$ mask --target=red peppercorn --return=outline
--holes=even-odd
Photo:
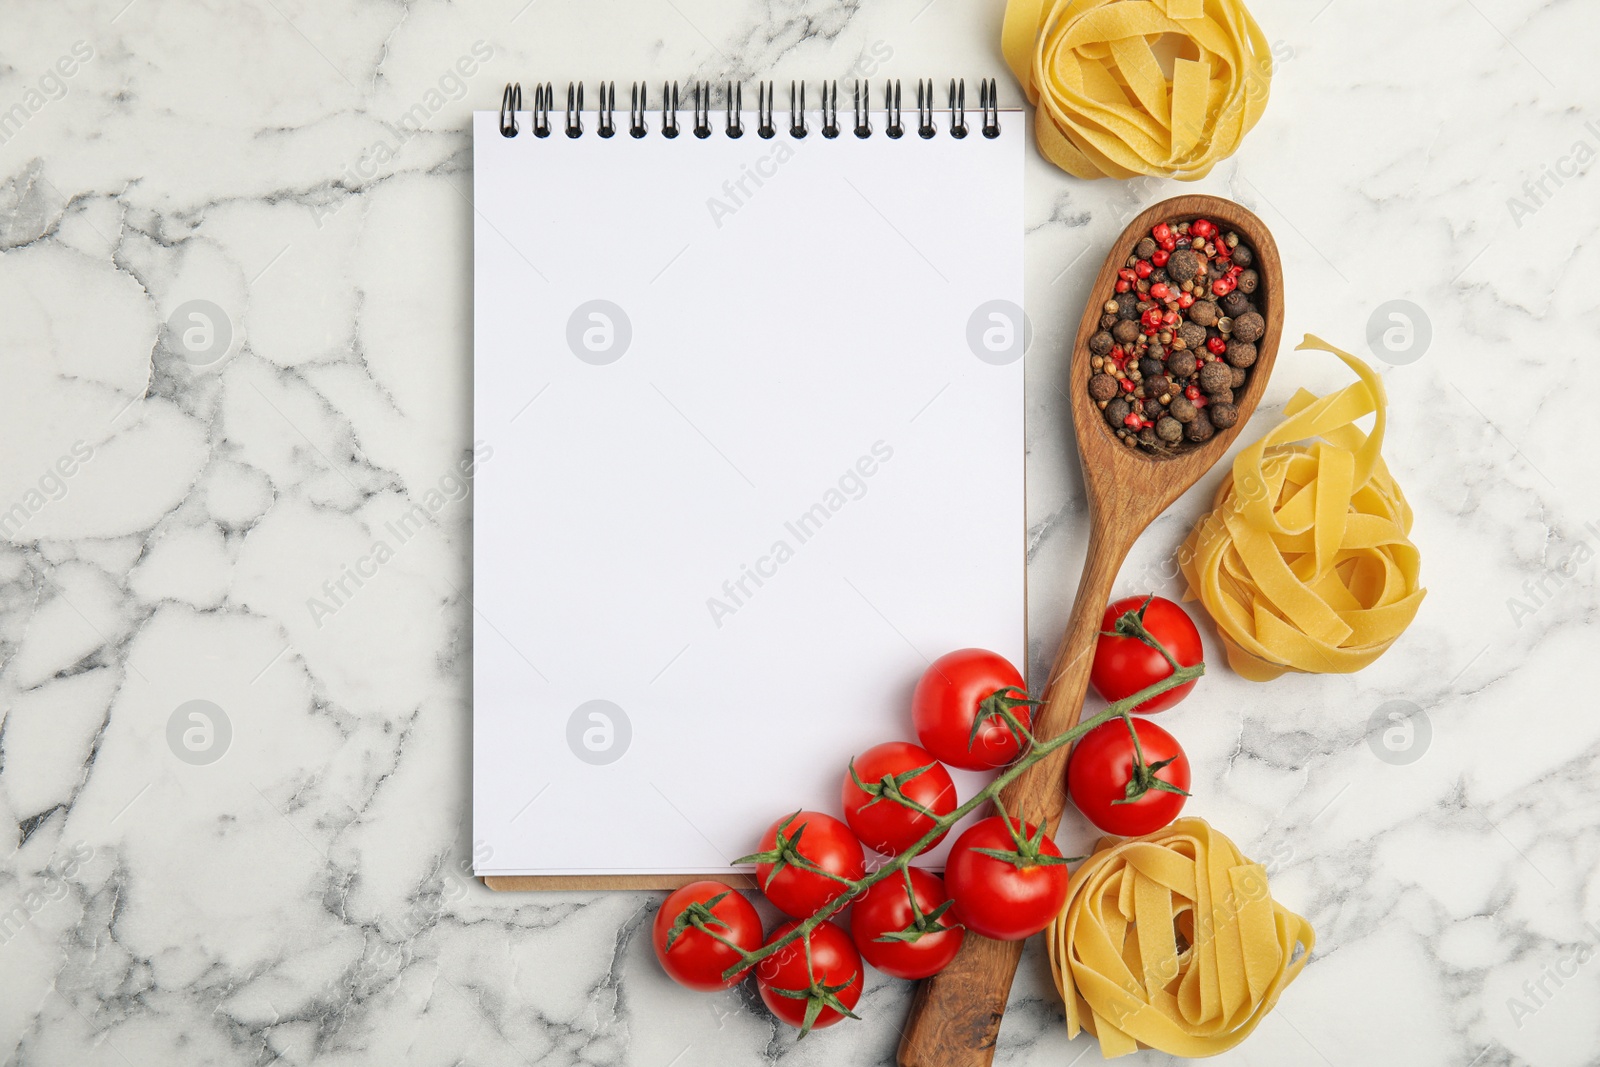
[[[1219,336],[1210,338],[1206,342],[1208,350],[1215,354],[1222,355],[1226,350],[1226,341]]]
[[[1175,326],[1180,320],[1180,316],[1176,311],[1168,310],[1162,314],[1161,320],[1164,325],[1169,326]]]
[[[1151,255],[1151,262],[1158,267],[1162,267],[1166,265],[1171,254],[1165,249],[1159,249]]]
[[[1212,284],[1211,288],[1213,293],[1219,296],[1226,295],[1233,287],[1226,277],[1219,279]]]
[[[1186,309],[1192,306],[1194,302],[1194,298],[1192,294],[1187,292],[1179,293],[1178,302],[1181,308]]]
[[[1123,268],[1118,271],[1119,278],[1131,282],[1135,281],[1137,276],[1135,271],[1130,268]]]
[[[1191,398],[1193,405],[1197,408],[1203,408],[1209,405],[1210,399],[1202,395],[1197,397]]]
[[[1162,249],[1169,252],[1176,250],[1177,246],[1177,241],[1175,237],[1170,236],[1159,242]]]
[[[1134,269],[1138,278],[1142,279],[1147,278],[1151,275],[1153,268],[1149,260],[1139,260]]]
[[[1190,232],[1194,235],[1203,238],[1208,238],[1215,232],[1215,228],[1208,220],[1201,218],[1193,221],[1190,225]]]
[[[1120,380],[1122,389],[1126,392],[1132,393],[1136,388],[1132,380],[1128,378],[1124,378]]]
[[[1115,293],[1125,293],[1130,291],[1131,287],[1130,283],[1124,280],[1119,279],[1114,286]]]
[[[1150,287],[1149,291],[1151,296],[1159,300],[1166,300],[1170,294],[1170,290],[1166,284],[1162,283],[1156,283]]]
[[[1197,385],[1189,385],[1185,390],[1185,396],[1192,402],[1201,399],[1201,392]]]
[[[1158,223],[1152,230],[1152,235],[1157,241],[1163,243],[1171,237],[1171,230],[1167,223]]]
[[[1125,358],[1125,353],[1123,349],[1120,345],[1114,345],[1110,352],[1110,357],[1114,360],[1120,362]]]
[[[1124,425],[1135,429],[1139,428],[1140,417],[1131,413],[1123,419]]]

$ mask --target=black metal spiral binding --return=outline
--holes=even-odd
[[[764,139],[771,139],[776,133],[773,120],[773,113],[775,101],[775,92],[773,82],[758,82],[758,107],[757,112],[758,126],[757,131],[759,136]]]
[[[956,139],[961,139],[966,137],[969,131],[965,119],[965,96],[964,79],[959,81],[952,79],[949,96],[951,117],[950,135]]]
[[[568,138],[577,138],[583,133],[582,122],[583,98],[584,86],[580,83],[569,83],[565,119],[565,127]]]
[[[726,133],[729,138],[736,139],[742,136],[744,132],[742,116],[742,84],[730,81],[726,103]]]
[[[824,82],[822,86],[822,124],[821,131],[824,137],[829,139],[837,138],[840,132],[838,122],[837,82]]]
[[[615,133],[614,113],[615,109],[615,82],[608,83],[601,81],[600,86],[600,97],[597,109],[598,114],[597,133],[603,138],[611,138]]]
[[[537,138],[550,137],[556,97],[553,83],[534,84],[530,129]],[[937,136],[936,91],[933,80],[918,79],[916,92],[917,132],[923,140]],[[711,82],[692,82],[693,133],[697,139],[708,139],[715,131],[711,118],[714,91]],[[981,79],[978,86],[982,136],[992,139],[1000,135],[997,80]],[[757,82],[756,134],[765,140],[777,136],[775,120],[776,95],[773,81]],[[602,139],[615,136],[616,82],[598,82],[595,131]],[[522,97],[521,83],[508,83],[504,89],[498,117],[502,137],[518,137]],[[884,89],[885,135],[895,140],[904,136],[901,81],[889,80]],[[957,140],[968,136],[964,80],[951,79],[948,92],[949,135]],[[790,88],[788,135],[797,140],[809,135],[805,82],[793,81]],[[821,83],[820,131],[825,139],[840,137],[837,81]],[[647,83],[635,82],[631,87],[628,132],[635,139],[649,134]],[[563,127],[569,139],[583,136],[584,82],[573,82],[568,85]],[[743,136],[742,83],[730,80],[726,88],[724,133],[732,140]],[[861,139],[870,138],[874,132],[870,112],[870,80],[854,82],[854,134]],[[679,84],[664,81],[661,108],[661,135],[669,139],[679,136]]]
[[[805,82],[791,82],[790,107],[791,118],[790,135],[796,139],[803,139],[807,133],[805,114]],[[796,88],[798,84],[798,106],[796,102]]]
[[[855,135],[859,138],[869,138],[872,132],[869,113],[870,107],[870,83],[858,80],[854,86]],[[865,106],[863,104],[863,95],[867,98]]]
[[[633,83],[630,104],[630,135],[635,138],[643,138],[647,132],[645,121],[645,114],[648,106],[647,101],[647,83]]]
[[[520,83],[511,84],[507,83],[503,94],[499,117],[499,126],[502,137],[515,137],[518,131],[516,115],[521,109],[522,97]]]
[[[553,85],[547,82],[543,85],[536,86],[532,119],[532,131],[536,137],[545,138],[551,134],[550,114],[553,108],[554,96]]]
[[[696,82],[693,89],[693,112],[694,120],[693,133],[697,139],[706,139],[712,134],[710,119],[711,97],[711,88],[708,83]]]
[[[917,88],[918,134],[924,139],[932,138],[936,133],[934,122],[934,94],[933,81],[918,79]]]
[[[679,103],[677,82],[664,83],[662,110],[662,135],[670,139],[678,136],[680,130],[677,120],[677,114]]]

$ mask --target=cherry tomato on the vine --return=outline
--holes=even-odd
[[[886,855],[898,855],[931,831],[936,818],[953,811],[957,804],[956,790],[948,772],[927,750],[908,742],[890,742],[874,746],[854,759],[842,782],[841,803],[849,826],[866,846]],[[896,795],[924,810],[919,810],[896,799]],[[942,832],[932,845],[944,838]]]
[[[947,860],[945,882],[962,922],[972,931],[997,940],[1020,940],[1042,930],[1058,912],[1066,896],[1069,878],[1066,862],[1052,839],[1034,825],[994,815],[970,826],[953,844]]]
[[[1131,837],[1149,834],[1171,823],[1182,810],[1190,783],[1190,765],[1182,748],[1171,734],[1148,720],[1137,718],[1131,719],[1138,738],[1137,750],[1126,722],[1115,718],[1091,730],[1078,741],[1070,757],[1067,772],[1068,792],[1073,802],[1096,827],[1108,833]],[[1138,757],[1143,754],[1143,771]]]
[[[1031,727],[1032,715],[1023,678],[1010,662],[991,651],[969,648],[945,654],[928,667],[915,688],[913,699],[913,721],[922,746],[947,765],[969,770],[990,770],[1012,762],[1022,752],[1023,740],[999,713],[1006,708],[1025,729]]]
[[[842,881],[856,881],[864,876],[864,855],[861,844],[845,823],[827,814],[802,810],[775,822],[761,838],[760,851],[735,862],[756,864],[756,881],[768,899],[783,912],[801,919],[809,917],[847,890]]]
[[[756,965],[757,983],[762,999],[777,1018],[806,1032],[833,1025],[851,1012],[860,999],[864,978],[861,959],[849,935],[835,923],[824,921],[806,937],[797,939]],[[776,929],[766,943],[770,944],[797,926],[798,922],[787,922]],[[810,941],[809,966],[805,941]]]
[[[747,970],[723,980],[722,973],[741,959],[735,949],[716,939],[720,937],[746,951],[753,951],[763,944],[761,921],[753,905],[743,896],[721,882],[707,880],[690,883],[672,892],[658,911],[652,925],[652,942],[657,956],[667,974],[679,984],[702,992],[728,988],[740,981]]]
[[[890,876],[870,888],[852,907],[851,936],[865,960],[878,970],[897,978],[920,979],[942,971],[958,953],[965,935],[951,906],[942,878],[920,868],[908,867],[901,876]],[[916,912],[912,907],[911,893],[915,892]]]
[[[1173,668],[1161,651],[1143,640],[1140,633],[1161,644],[1180,666],[1191,667],[1203,661],[1203,648],[1198,630],[1186,612],[1173,601],[1153,596],[1132,596],[1113,602],[1104,613],[1090,673],[1090,682],[1105,700],[1114,704],[1173,674]],[[1192,680],[1139,704],[1132,711],[1147,714],[1165,710],[1180,702],[1196,684]]]

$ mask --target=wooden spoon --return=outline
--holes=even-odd
[[[1046,686],[1033,730],[1043,739],[1071,729],[1079,720],[1098,631],[1120,567],[1135,540],[1146,527],[1220,459],[1253,412],[1264,391],[1273,366],[1284,316],[1280,256],[1270,232],[1255,215],[1232,201],[1206,195],[1184,195],[1158,203],[1135,218],[1119,236],[1095,281],[1072,348],[1068,389],[1090,514],[1090,540],[1076,599]],[[1098,329],[1103,307],[1134,246],[1156,223],[1190,221],[1203,216],[1236,233],[1253,249],[1261,286],[1253,296],[1267,324],[1257,344],[1258,357],[1237,400],[1239,421],[1202,444],[1184,446],[1174,454],[1157,456],[1121,443],[1088,393],[1089,361],[1088,340]],[[1023,943],[990,940],[969,932],[959,955],[945,971],[919,984],[898,1055],[901,1067],[982,1067],[990,1063]],[[1007,811],[1036,824],[1041,818],[1053,833],[1066,803],[1065,770],[1068,753],[1065,748],[1038,762],[1009,786],[1002,796]]]

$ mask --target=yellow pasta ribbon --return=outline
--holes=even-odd
[[[1147,1046],[1178,1057],[1208,1057],[1233,1047],[1249,1035],[1304,966],[1316,939],[1310,924],[1271,899],[1265,868],[1244,857],[1230,840],[1199,818],[1186,818],[1145,837],[1124,840],[1105,838],[1072,876],[1063,910],[1047,929],[1047,949],[1058,990],[1065,1005],[1069,1037],[1086,1030],[1098,1038],[1102,1056],[1109,1059]]]
[[[1059,167],[1080,178],[1158,176],[1190,181],[1204,177],[1218,161],[1232,155],[1266,108],[1272,72],[1271,52],[1259,26],[1239,0],[1008,0],[1003,24],[1002,47],[1005,59],[1036,108],[1035,128],[1040,152]],[[1181,39],[1169,81],[1150,45],[1167,35]]]
[[[1301,388],[1287,404],[1283,422],[1239,454],[1215,498],[1213,511],[1193,530],[1180,555],[1188,600],[1199,599],[1217,624],[1232,668],[1244,678],[1265,682],[1286,672],[1349,673],[1365,667],[1388,649],[1412,621],[1426,592],[1419,586],[1420,552],[1409,539],[1413,512],[1381,457],[1388,401],[1380,378],[1362,361],[1308,333],[1296,350],[1317,349],[1339,356],[1361,380],[1321,399]],[[1353,422],[1375,412],[1372,434],[1364,434]]]

